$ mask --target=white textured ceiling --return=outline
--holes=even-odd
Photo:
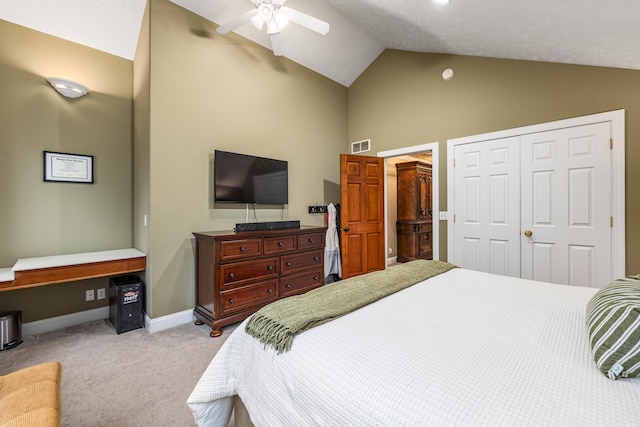
[[[0,19],[64,39],[91,47],[121,57],[132,60],[134,56],[145,7],[147,0],[0,0]]]
[[[324,0],[287,0],[286,6],[323,20],[330,24],[330,32],[324,36],[294,24],[289,24],[281,33],[284,56],[335,81],[348,86],[367,68],[384,49],[384,46],[371,37],[354,23]],[[222,24],[250,10],[254,7],[250,0],[169,0],[176,4],[218,24]],[[259,31],[250,21],[234,30],[239,34],[271,50],[270,40],[265,31]]]
[[[385,48],[413,51],[443,53],[614,67],[640,70],[640,0],[482,0],[453,0],[447,5],[438,5],[429,0],[287,0],[287,6],[327,21],[332,27],[325,37],[291,23],[283,32],[284,56],[346,86],[350,85]],[[11,22],[129,59],[134,57],[146,0],[1,0],[0,5],[0,19]],[[219,25],[253,7],[250,0],[169,0]],[[237,33],[270,49],[269,38],[248,23],[236,29]]]

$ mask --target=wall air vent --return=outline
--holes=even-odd
[[[364,140],[351,143],[351,153],[354,154],[370,151],[371,149],[371,143],[370,139],[366,139],[368,140]]]

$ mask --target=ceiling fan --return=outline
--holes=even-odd
[[[328,23],[316,18],[288,7],[284,6],[285,0],[250,0],[256,7],[241,15],[222,24],[216,31],[220,34],[226,34],[231,31],[250,20],[260,31],[266,25],[267,33],[270,37],[273,51],[276,56],[281,56],[283,53],[282,44],[280,38],[280,32],[287,24],[290,21],[323,35],[327,34],[330,28]]]

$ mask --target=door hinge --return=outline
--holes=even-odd
[[[454,213],[453,217],[453,221],[455,225],[456,219],[456,215]]]
[[[613,216],[610,216],[610,227],[613,228]]]
[[[454,157],[453,162],[453,167],[456,167],[456,160]]]
[[[610,138],[610,150],[613,150],[613,140],[614,139]]]

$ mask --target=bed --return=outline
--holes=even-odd
[[[296,335],[290,350],[280,354],[245,332],[247,320],[237,327],[211,362],[186,402],[199,426],[227,426],[235,402],[241,402],[254,426],[552,426],[640,426],[640,378],[628,378],[612,381],[597,369],[591,352],[584,310],[598,289],[550,284],[455,268],[390,295],[346,315]]]

